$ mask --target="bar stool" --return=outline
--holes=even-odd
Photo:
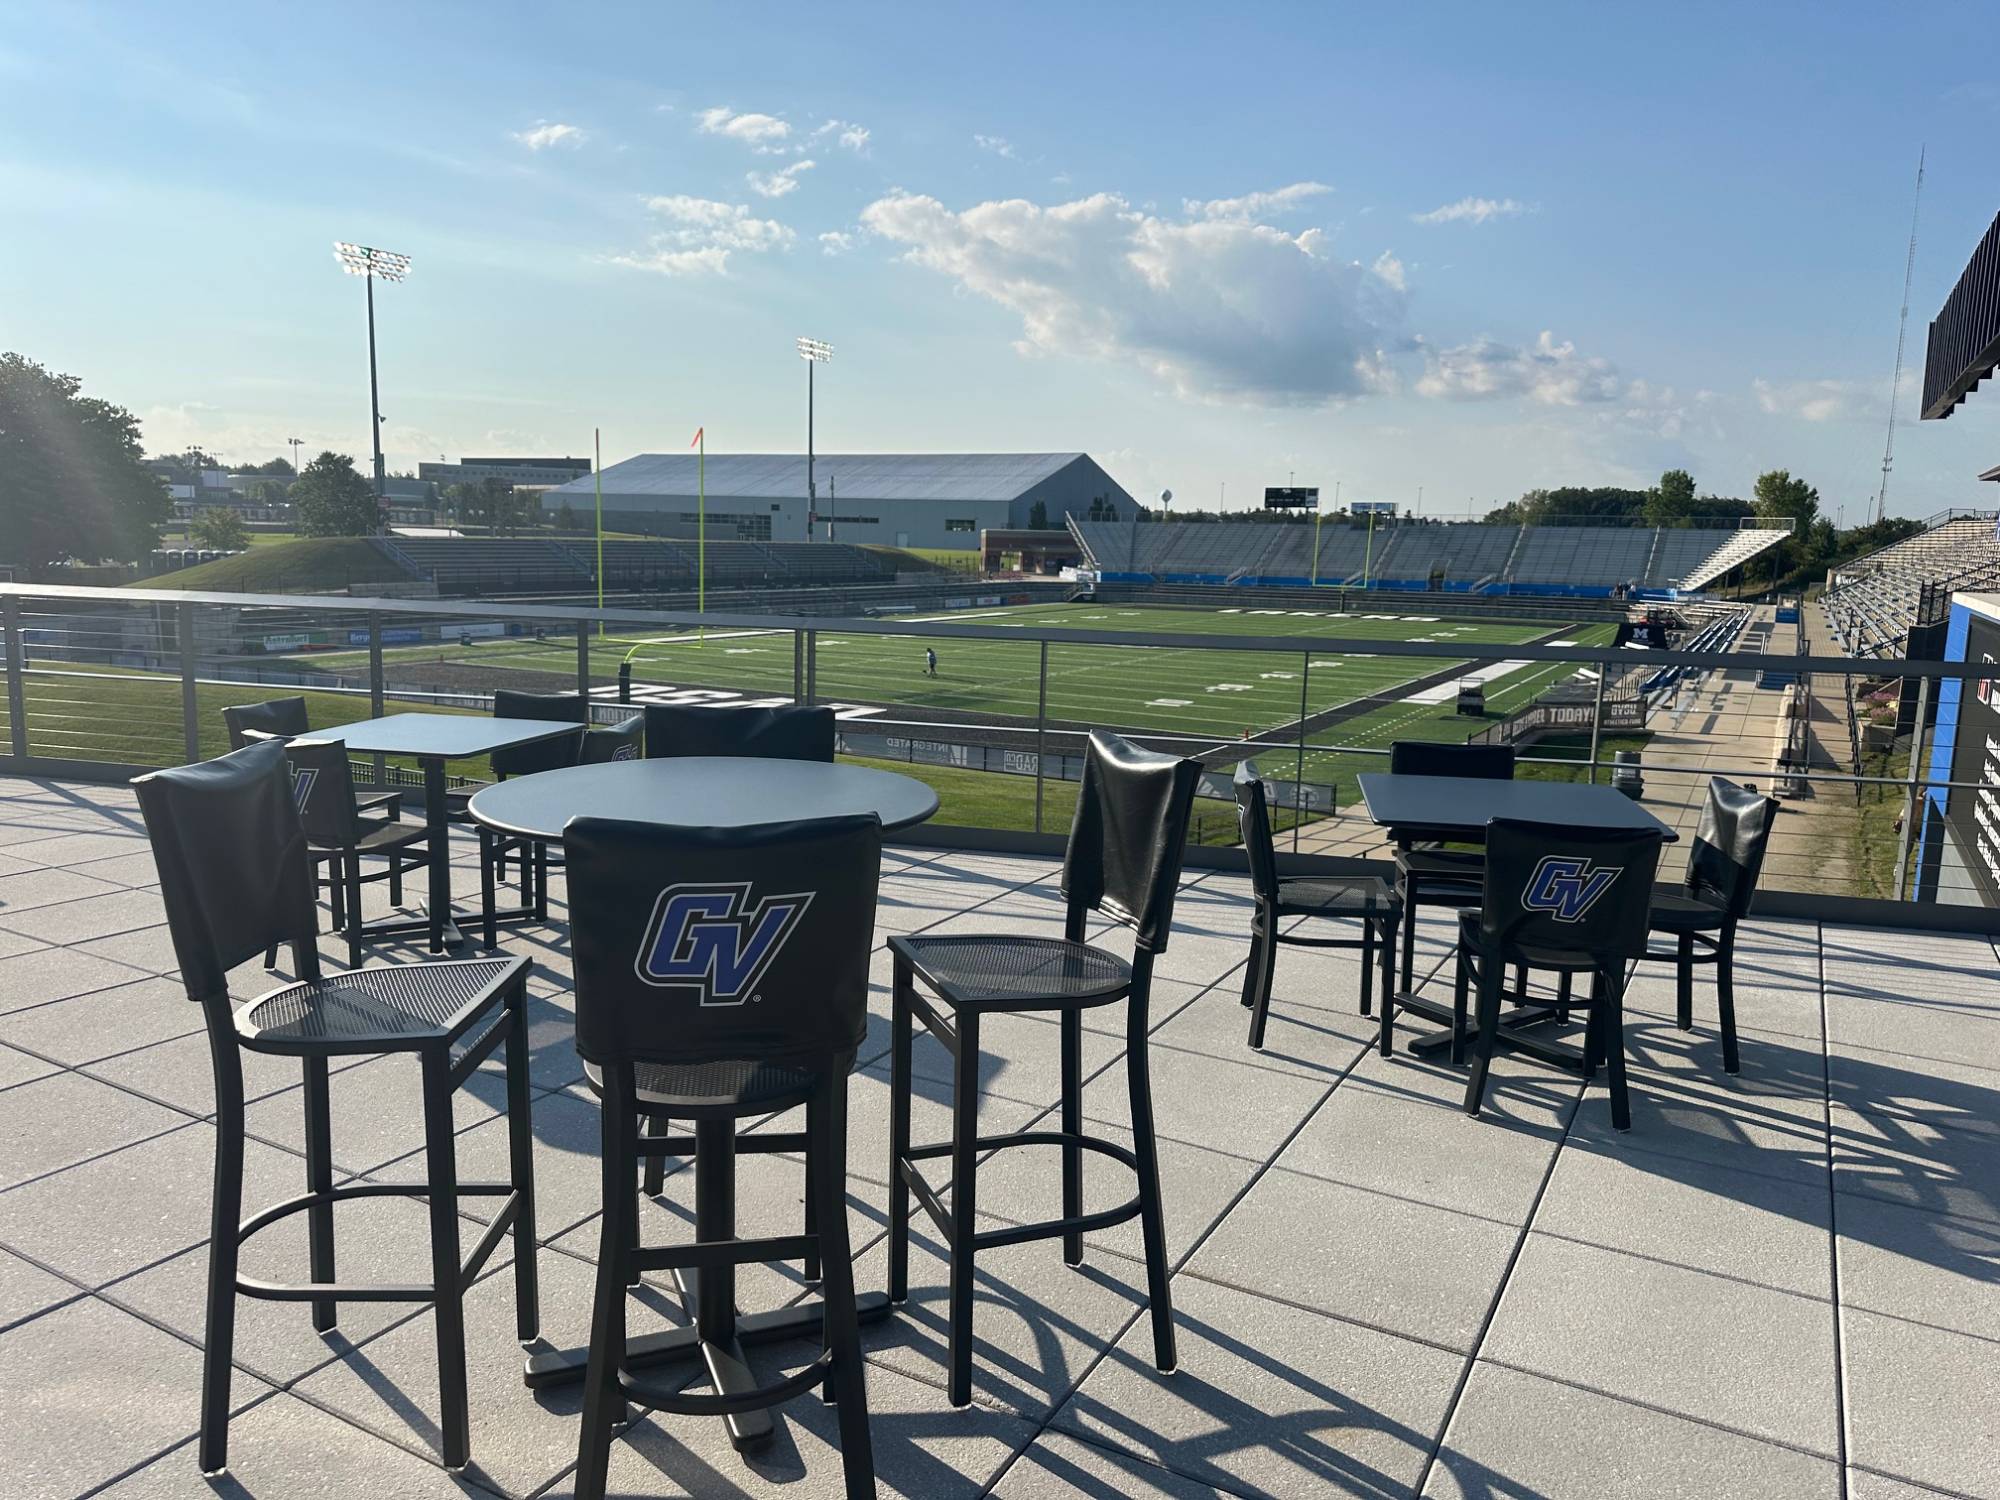
[[[1175,1347],[1147,1054],[1149,1001],[1155,958],[1166,949],[1201,763],[1141,749],[1106,731],[1091,734],[1060,884],[1068,905],[1064,937],[923,935],[893,937],[889,1293],[894,1303],[908,1298],[909,1205],[913,1193],[947,1243],[950,1266],[949,1401],[960,1407],[971,1400],[971,1329],[975,1256],[978,1250],[1060,1236],[1066,1265],[1082,1264],[1084,1233],[1139,1217],[1142,1226],[1157,1368],[1174,1369]],[[980,1023],[989,1013],[1057,1012],[1061,1029],[1061,1128],[981,1136],[977,1130]],[[976,1172],[980,1154],[1021,1144],[1062,1147],[1062,1215],[1033,1225],[976,1231]],[[1134,1148],[1082,1133],[1082,1011],[1126,1000],[1128,1080]],[[948,1143],[911,1145],[913,1020],[919,1020],[954,1058],[953,1136]],[[1083,1213],[1082,1158],[1086,1150],[1117,1160],[1136,1172],[1138,1195],[1118,1208]],[[1132,962],[1083,941],[1092,912],[1104,912],[1135,931]],[[951,1169],[950,1209],[922,1176],[921,1163],[947,1158]]]
[[[1649,917],[1650,931],[1674,939],[1672,949],[1648,948],[1644,958],[1676,964],[1676,1022],[1681,1031],[1693,1030],[1693,970],[1698,963],[1715,965],[1718,1015],[1725,1073],[1737,1074],[1740,1067],[1733,993],[1734,946],[1738,925],[1750,907],[1780,804],[1777,800],[1717,776],[1711,780],[1690,852],[1682,892],[1656,894]]]
[[[853,1500],[876,1495],[846,1207],[847,1080],[867,1028],[868,974],[880,864],[880,825],[872,815],[729,830],[687,830],[601,819],[575,818],[565,830],[576,988],[576,1044],[602,1105],[603,1212],[575,1492],[578,1500],[603,1500],[611,1438],[629,1397],[647,1407],[685,1416],[730,1417],[819,1389],[835,1403],[847,1494]],[[792,1258],[819,1262],[824,1300],[824,1350],[805,1370],[766,1385],[753,1385],[735,1337],[734,1266]],[[627,1363],[627,1287],[649,1269],[697,1274],[696,1327],[715,1392],[693,1393],[655,1383]],[[805,1233],[745,1240],[734,1235],[732,1174],[736,1149],[754,1144],[766,1150],[805,1150],[810,1205]],[[696,1243],[674,1247],[640,1246],[636,1186],[641,1155],[695,1155]],[[735,1134],[735,1121],[804,1104],[805,1132]],[[691,1140],[640,1136],[642,1120],[687,1120],[695,1126]]]
[[[720,708],[672,705],[648,705],[643,708],[645,753],[647,759],[688,756],[745,756],[830,763],[835,759],[836,720],[830,707],[795,705],[754,708]]]
[[[1389,1012],[1397,931],[1402,905],[1386,881],[1377,876],[1280,877],[1269,819],[1266,785],[1252,759],[1240,762],[1233,777],[1240,832],[1249,864],[1254,901],[1251,954],[1246,966],[1242,1003],[1252,1010],[1248,1044],[1255,1051],[1263,1048],[1278,945],[1361,950],[1360,1013],[1371,1015],[1374,968],[1379,950],[1385,1013]],[[1281,929],[1282,917],[1301,916],[1360,922],[1359,937],[1318,937]]]
[[[1396,893],[1403,906],[1401,989],[1407,991],[1413,984],[1415,934],[1420,906],[1463,908],[1478,904],[1484,857],[1477,851],[1457,851],[1402,838],[1395,849]],[[1390,768],[1391,774],[1511,780],[1515,772],[1515,754],[1512,746],[1458,745],[1399,740],[1391,745]]]
[[[270,741],[212,761],[153,773],[133,781],[149,835],[183,985],[204,1016],[214,1073],[217,1131],[198,1459],[206,1475],[226,1468],[236,1296],[310,1303],[316,1331],[334,1328],[340,1301],[435,1302],[443,1464],[457,1470],[469,1460],[469,1418],[464,1346],[463,1293],[510,1230],[513,1236],[517,1337],[525,1344],[538,1335],[538,1310],[525,959],[494,959],[370,967],[323,980],[319,969],[311,872],[284,745]],[[333,1206],[356,1198],[410,1194],[410,1184],[333,1184],[328,1059],[385,1052],[414,1054],[421,1066],[432,1271],[428,1284],[369,1286],[336,1281]],[[307,1191],[240,1221],[245,1130],[241,1051],[302,1059]],[[505,1184],[458,1182],[452,1097],[504,1041],[511,1177]],[[255,1233],[300,1211],[307,1215],[310,1282],[283,1285],[238,1275],[240,1247]],[[229,992],[228,971],[280,943],[289,943],[300,978],[236,1007]],[[500,1208],[466,1259],[460,1257],[460,1199],[498,1196]]]
[[[1486,865],[1480,905],[1460,912],[1452,1035],[1452,1061],[1464,1061],[1467,982],[1477,985],[1476,1039],[1465,1099],[1466,1113],[1478,1115],[1498,1034],[1504,966],[1591,977],[1585,1044],[1577,1060],[1587,1080],[1600,1062],[1606,1064],[1614,1129],[1630,1129],[1621,1010],[1628,967],[1645,954],[1648,912],[1664,833],[1660,830],[1596,829],[1496,818],[1487,824]]]
[[[302,695],[249,704],[226,706],[222,712],[231,750],[240,749],[251,743],[268,738],[291,739],[310,735],[311,728],[307,702]],[[364,815],[385,815],[393,819],[400,816],[402,792],[396,791],[357,791],[357,805]]]
[[[432,837],[426,824],[363,817],[353,784],[349,755],[343,743],[301,739],[288,742],[283,749],[290,764],[298,816],[312,855],[328,861],[333,925],[347,937],[349,968],[360,966],[362,946],[380,924],[368,924],[362,913],[361,886],[387,880],[391,904],[401,904],[403,876],[428,866]],[[370,874],[362,874],[364,857],[385,859],[387,866]]]

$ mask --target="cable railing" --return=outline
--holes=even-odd
[[[1396,741],[1500,739],[1515,746],[1521,776],[1618,784],[1688,841],[1712,775],[1769,788],[1787,801],[1766,867],[1765,891],[1778,905],[1857,901],[1972,911],[2000,907],[2000,857],[1986,864],[1985,828],[2000,829],[1978,745],[1946,745],[1977,666],[1805,656],[1802,638],[1752,656],[1720,617],[1690,629],[1676,650],[1615,648],[1610,623],[1430,614],[1420,601],[1347,612],[1273,611],[1254,620],[1181,610],[1161,611],[1121,600],[1073,611],[1060,626],[1038,612],[970,609],[945,619],[868,619],[531,607],[481,603],[54,588],[0,584],[6,695],[0,707],[0,773],[110,780],[224,751],[223,707],[301,692],[317,727],[403,710],[487,713],[497,687],[582,693],[595,719],[617,719],[653,702],[737,706],[800,701],[834,708],[844,757],[901,768],[938,788],[943,809],[924,839],[1054,849],[1068,825],[1084,741],[1099,727],[1203,760],[1200,840],[1219,849],[1235,842],[1229,780],[1238,762],[1253,757],[1272,786],[1286,851],[1303,861],[1379,862],[1387,852],[1362,803],[1358,777],[1382,769]],[[1811,714],[1815,684],[1843,695],[1842,720]],[[1896,721],[1865,734],[1856,703],[1870,701]],[[365,776],[397,784],[403,768],[369,762]],[[451,767],[461,785],[487,775],[482,763]]]

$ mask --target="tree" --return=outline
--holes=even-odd
[[[1693,515],[1696,505],[1696,487],[1694,477],[1684,469],[1674,469],[1663,472],[1658,483],[1648,494],[1643,513],[1646,523],[1655,526],[1682,526]]]
[[[560,504],[555,519],[556,530],[567,533],[583,530],[583,523],[576,514],[569,500],[565,498]]]
[[[351,456],[325,451],[309,463],[291,491],[299,532],[306,536],[368,536],[380,530],[380,507],[368,481],[356,469]]]
[[[1046,503],[1041,500],[1036,500],[1031,507],[1028,518],[1028,529],[1037,530],[1049,529],[1049,521]]]
[[[253,474],[262,474],[284,479],[296,478],[296,472],[291,462],[280,455],[261,464],[252,465],[242,472]]]
[[[1792,536],[1769,552],[1769,577],[1773,580],[1798,567],[1803,556],[1806,535],[1818,512],[1818,491],[1802,479],[1795,478],[1786,470],[1772,470],[1759,475],[1753,487],[1755,519],[1773,523],[1792,522]]]
[[[171,515],[165,485],[144,465],[138,422],[129,411],[99,398],[82,396],[78,377],[55,373],[18,353],[0,353],[0,557],[25,564],[35,574],[57,559],[137,559],[158,545],[158,527]]]
[[[236,511],[227,507],[207,507],[190,524],[190,536],[199,547],[217,550],[240,551],[250,546],[250,535],[243,521]]]

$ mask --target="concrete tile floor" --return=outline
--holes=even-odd
[[[1738,967],[1744,1072],[1721,1075],[1705,981],[1693,1034],[1674,1029],[1671,975],[1642,970],[1628,999],[1636,1129],[1613,1133],[1601,1088],[1503,1057],[1479,1121],[1462,1116],[1457,1069],[1373,1051],[1352,952],[1285,951],[1266,1050],[1249,1052],[1239,999],[1248,914],[1241,880],[1192,876],[1149,1015],[1180,1369],[1155,1371],[1136,1230],[1098,1234],[1080,1271],[1043,1243],[981,1257],[974,1406],[953,1412],[943,1395],[943,1262],[919,1232],[909,1309],[866,1333],[881,1494],[1038,1500],[1117,1496],[1836,1497],[2000,1496],[2000,975],[1986,938],[1766,923],[1747,926]],[[172,978],[174,964],[131,795],[118,787],[0,781],[0,1493],[13,1500],[86,1496],[566,1496],[575,1449],[575,1396],[520,1386],[509,1251],[497,1251],[469,1300],[474,1465],[460,1476],[438,1469],[429,1311],[352,1305],[325,1338],[297,1305],[242,1303],[230,1478],[205,1482],[192,1457],[212,1130],[206,1045]],[[510,931],[505,946],[531,957],[544,1334],[562,1343],[581,1335],[597,1243],[595,1111],[573,1053],[566,935],[558,926]],[[829,1412],[807,1400],[788,1407],[770,1449],[739,1457],[711,1422],[643,1416],[617,1445],[615,1494],[714,1497],[837,1495],[841,1472]],[[1046,929],[1059,918],[1052,861],[921,849],[890,853],[879,931]],[[394,1060],[353,1059],[334,1078],[335,1157],[344,1172],[409,1181],[422,1143],[415,1103]],[[878,954],[868,1053],[853,1085],[850,1196],[859,1286],[879,1286],[884,1271],[887,964]],[[1053,1112],[1054,1027],[1028,1018],[990,1027],[980,1109],[987,1130],[1020,1128]],[[246,1202],[293,1192],[302,1176],[296,1073],[261,1059],[247,1070],[253,1132]],[[410,1199],[354,1204],[338,1221],[342,1273],[394,1281],[423,1275],[423,1211]],[[981,1215],[1018,1224],[1056,1211],[1052,1152],[995,1158],[979,1177]],[[1122,1015],[1089,1019],[1086,1112],[1115,1139],[1126,1125]],[[479,1077],[455,1113],[464,1174],[498,1173],[506,1137],[497,1076]],[[778,1155],[742,1167],[744,1225],[785,1229],[799,1209],[799,1164]],[[943,1133],[949,1089],[940,1055],[919,1052],[917,1132]],[[281,1278],[304,1249],[295,1221],[258,1243],[245,1272]],[[676,1170],[647,1218],[661,1236],[687,1232],[691,1180]],[[804,1296],[796,1266],[744,1276],[746,1307]],[[646,1288],[633,1327],[679,1319],[669,1297]],[[1125,1196],[1113,1169],[1090,1169],[1090,1206]],[[1433,971],[1449,933],[1447,913],[1419,936]],[[760,1354],[772,1372],[811,1357],[801,1344]],[[476,884],[469,843],[454,853],[461,894]]]

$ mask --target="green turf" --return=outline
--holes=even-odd
[[[365,583],[410,582],[408,573],[362,538],[286,538],[269,545],[255,545],[247,552],[167,574],[138,580],[131,587],[242,592],[302,592],[327,591]]]

